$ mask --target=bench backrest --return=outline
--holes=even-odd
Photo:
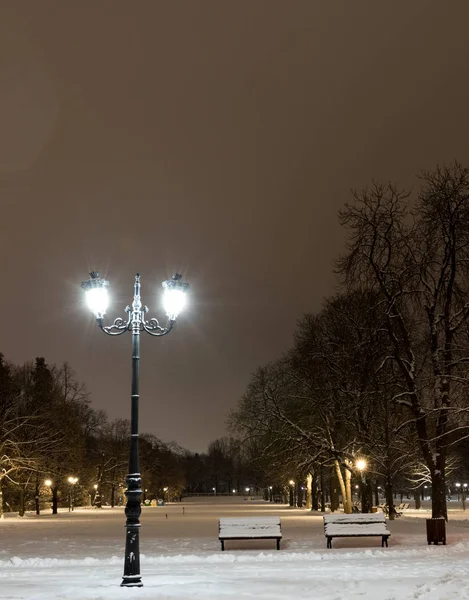
[[[376,513],[362,513],[344,514],[340,513],[336,514],[330,514],[324,515],[324,524],[325,526],[331,523],[354,524],[377,523],[386,523],[386,521],[384,513],[378,512]]]
[[[220,536],[234,536],[238,535],[242,536],[255,535],[259,535],[272,536],[281,535],[281,526],[280,517],[256,517],[234,518],[219,518],[219,532]]]

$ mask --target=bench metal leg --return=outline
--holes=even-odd
[[[332,539],[331,537],[327,537],[327,547],[328,549],[332,549]]]
[[[388,538],[387,536],[383,536],[382,539],[382,547],[386,546],[387,548],[388,546]]]
[[[225,548],[224,547],[224,540],[220,540],[221,544],[221,549],[223,552]]]
[[[277,550],[280,550],[280,538],[277,538]]]

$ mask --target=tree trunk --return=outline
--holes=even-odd
[[[313,478],[312,485],[312,490],[311,509],[315,511],[319,511],[319,504],[318,489],[317,478],[317,474],[315,473]]]
[[[417,489],[413,491],[415,492],[414,493],[415,509],[420,509],[421,507],[420,491],[421,490]]]
[[[4,519],[4,506],[3,487],[3,479],[4,478],[0,479],[0,518]]]
[[[35,507],[36,515],[40,515],[40,491],[38,478],[36,476],[35,489]]]
[[[344,512],[352,513],[353,500],[352,495],[352,487],[351,482],[352,472],[351,468],[345,468],[345,491],[346,493],[347,509],[344,503]],[[352,467],[351,461],[346,461],[346,465]]]
[[[334,468],[331,468],[330,481],[330,492],[331,512],[336,512],[339,508],[339,499],[338,484]]]
[[[111,500],[110,498],[111,507],[114,508],[115,504],[115,486],[114,482],[111,486]]]
[[[340,488],[342,496],[344,513],[351,514],[352,510],[351,493],[350,481],[351,475],[349,469],[345,468],[345,481],[342,473],[339,461],[335,460],[334,462],[336,475]]]
[[[306,486],[307,490],[306,501],[306,508],[312,510],[313,504],[314,503],[313,496],[313,475],[310,473],[308,473],[306,479]]]
[[[58,512],[58,489],[56,486],[52,487],[52,514],[57,514]]]
[[[300,482],[297,482],[296,487],[296,503],[298,508],[302,508],[303,502],[303,490]]]
[[[321,465],[320,472],[320,484],[321,488],[320,492],[321,502],[321,511],[325,513],[326,505],[325,488],[324,473],[324,469]]]
[[[395,512],[393,496],[393,487],[392,480],[388,474],[385,485],[385,498],[386,504],[388,507],[389,520],[395,520]]]
[[[379,505],[379,492],[377,483],[375,480],[374,485],[374,505],[377,506]]]
[[[447,516],[446,493],[446,486],[444,470],[438,469],[433,473],[432,482],[432,518],[444,518],[447,522],[448,518]]]
[[[22,486],[20,487],[19,504],[19,517],[23,517],[25,513],[25,498],[24,487]]]
[[[372,503],[372,488],[370,480],[367,478],[363,478],[361,484],[361,493],[362,513],[371,513]]]

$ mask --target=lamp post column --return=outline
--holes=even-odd
[[[142,305],[140,294],[140,274],[135,277],[133,304],[125,308],[129,319],[116,318],[111,325],[104,326],[104,318],[108,304],[108,294],[109,282],[94,271],[90,274],[90,279],[82,282],[82,288],[86,291],[87,303],[96,318],[98,326],[107,335],[116,336],[131,332],[132,338],[131,406],[131,436],[129,466],[129,472],[126,479],[127,487],[125,494],[127,499],[125,511],[126,517],[126,538],[124,562],[124,572],[121,586],[132,587],[141,587],[139,539],[142,489],[138,450],[139,390],[140,334],[143,331],[154,337],[166,336],[173,328],[177,316],[184,307],[186,294],[190,286],[183,282],[180,274],[174,274],[172,279],[163,282],[165,311],[168,318],[168,326],[162,327],[156,318],[146,319],[147,307]]]
[[[142,306],[140,296],[140,275],[135,277],[134,298],[131,310],[132,356],[131,395],[131,433],[129,467],[129,473],[127,477],[127,489],[125,493],[127,500],[125,511],[126,517],[126,540],[124,564],[124,573],[121,586],[134,587],[141,587],[140,562],[139,540],[142,490],[141,489],[141,477],[139,463],[138,434],[139,406],[139,371],[140,349],[140,332],[142,317]]]

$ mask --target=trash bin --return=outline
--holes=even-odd
[[[445,528],[446,522],[444,518],[432,518],[430,519],[426,519],[426,523],[427,541],[428,545],[432,544],[437,545],[439,542],[446,546],[446,530]]]

